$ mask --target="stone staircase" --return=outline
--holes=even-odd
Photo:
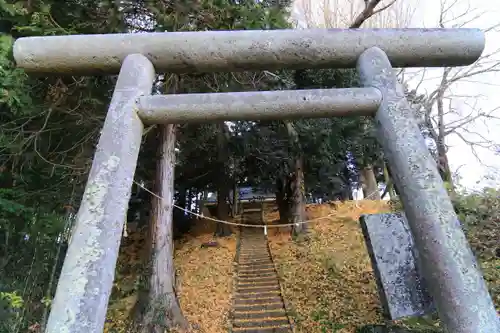
[[[269,250],[266,237],[261,228],[241,228],[240,239],[236,263],[236,269],[237,275],[234,287],[232,322],[232,333],[254,333],[287,333],[292,332],[289,320],[285,310],[278,279]]]

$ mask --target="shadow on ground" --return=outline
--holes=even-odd
[[[356,330],[356,333],[442,333],[443,331],[438,329],[428,328],[411,329],[400,327],[390,327],[390,328],[385,325],[366,325]]]

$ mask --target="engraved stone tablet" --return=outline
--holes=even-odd
[[[386,317],[391,320],[415,316],[420,316],[434,311],[433,303],[418,268],[417,258],[418,254],[414,246],[413,238],[405,217],[403,213],[388,213],[384,214],[363,215],[360,220],[365,240],[371,260],[381,300]]]

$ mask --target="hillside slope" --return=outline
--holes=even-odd
[[[289,309],[296,322],[297,332],[353,332],[355,328],[365,324],[381,323],[382,320],[376,287],[370,262],[359,225],[357,221],[360,215],[390,211],[385,202],[367,201],[360,201],[358,205],[354,202],[332,205],[311,205],[307,207],[307,214],[309,219],[325,216],[334,212],[335,216],[309,224],[309,236],[292,242],[288,231],[272,231],[269,237],[270,245],[279,273],[284,291],[284,296],[288,303]],[[268,219],[275,220],[273,214],[269,214]]]
[[[269,245],[280,280],[289,316],[294,320],[297,333],[322,333],[326,332],[353,333],[363,326],[383,323],[380,305],[372,269],[358,220],[360,215],[387,212],[391,210],[387,202],[361,201],[307,206],[308,220],[334,213],[331,217],[309,224],[309,235],[292,241],[289,228],[273,228],[268,230]],[[201,245],[213,240],[214,223],[206,220],[197,220],[189,234],[175,243],[175,262],[177,273],[177,290],[182,309],[195,332],[206,333],[227,333],[230,327],[229,316],[232,303],[233,263],[236,252],[237,229],[232,237],[217,239],[218,247],[206,247]],[[140,260],[145,244],[143,232],[137,231],[122,241],[117,272],[117,277],[108,315],[106,332],[128,332],[127,323],[132,316],[137,299],[141,270]],[[500,307],[500,259],[477,253],[496,305]],[[413,328],[422,328],[419,332],[435,332],[436,321],[426,319],[406,322]],[[278,213],[270,206],[265,215],[267,221],[278,220]],[[469,236],[475,249],[477,231],[471,229]],[[488,231],[491,237],[498,237],[497,231]]]
[[[284,295],[290,315],[295,319],[297,333],[312,333],[337,332],[341,333],[368,332],[386,332],[384,331],[360,331],[361,327],[383,324],[382,312],[371,265],[359,223],[359,215],[389,212],[391,208],[386,201],[362,201],[356,202],[335,203],[319,205],[308,205],[307,210],[308,220],[334,213],[332,217],[309,224],[309,235],[292,241],[289,230],[272,230],[269,236],[270,245],[281,281]],[[485,227],[472,227],[467,229],[467,235],[477,256],[495,303],[500,311],[500,259],[482,252],[481,247],[475,246],[479,239],[485,243]],[[413,332],[429,333],[440,332],[439,321],[431,317],[398,321],[399,326],[409,328]],[[490,242],[500,238],[499,230],[487,230]],[[272,221],[277,219],[277,212],[267,213],[267,218]]]

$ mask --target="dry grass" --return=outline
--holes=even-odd
[[[212,240],[216,224],[210,221],[199,221],[187,237],[176,243],[175,262],[177,270],[177,291],[182,310],[190,323],[197,331],[205,333],[220,333],[228,331],[229,323],[228,316],[230,312],[233,274],[233,262],[236,251],[236,235],[218,240],[219,246],[215,247],[202,248],[201,245]]]
[[[308,239],[291,242],[289,231],[276,232],[276,228],[269,233],[270,244],[282,283],[284,294],[297,326],[297,332],[354,332],[357,326],[382,322],[380,306],[371,266],[358,221],[359,215],[386,212],[390,210],[385,202],[361,201],[357,205],[353,202],[317,205],[308,205],[307,210],[309,219],[327,215],[335,212],[336,216],[309,225],[311,230]],[[276,220],[275,211],[267,215],[268,220]]]

